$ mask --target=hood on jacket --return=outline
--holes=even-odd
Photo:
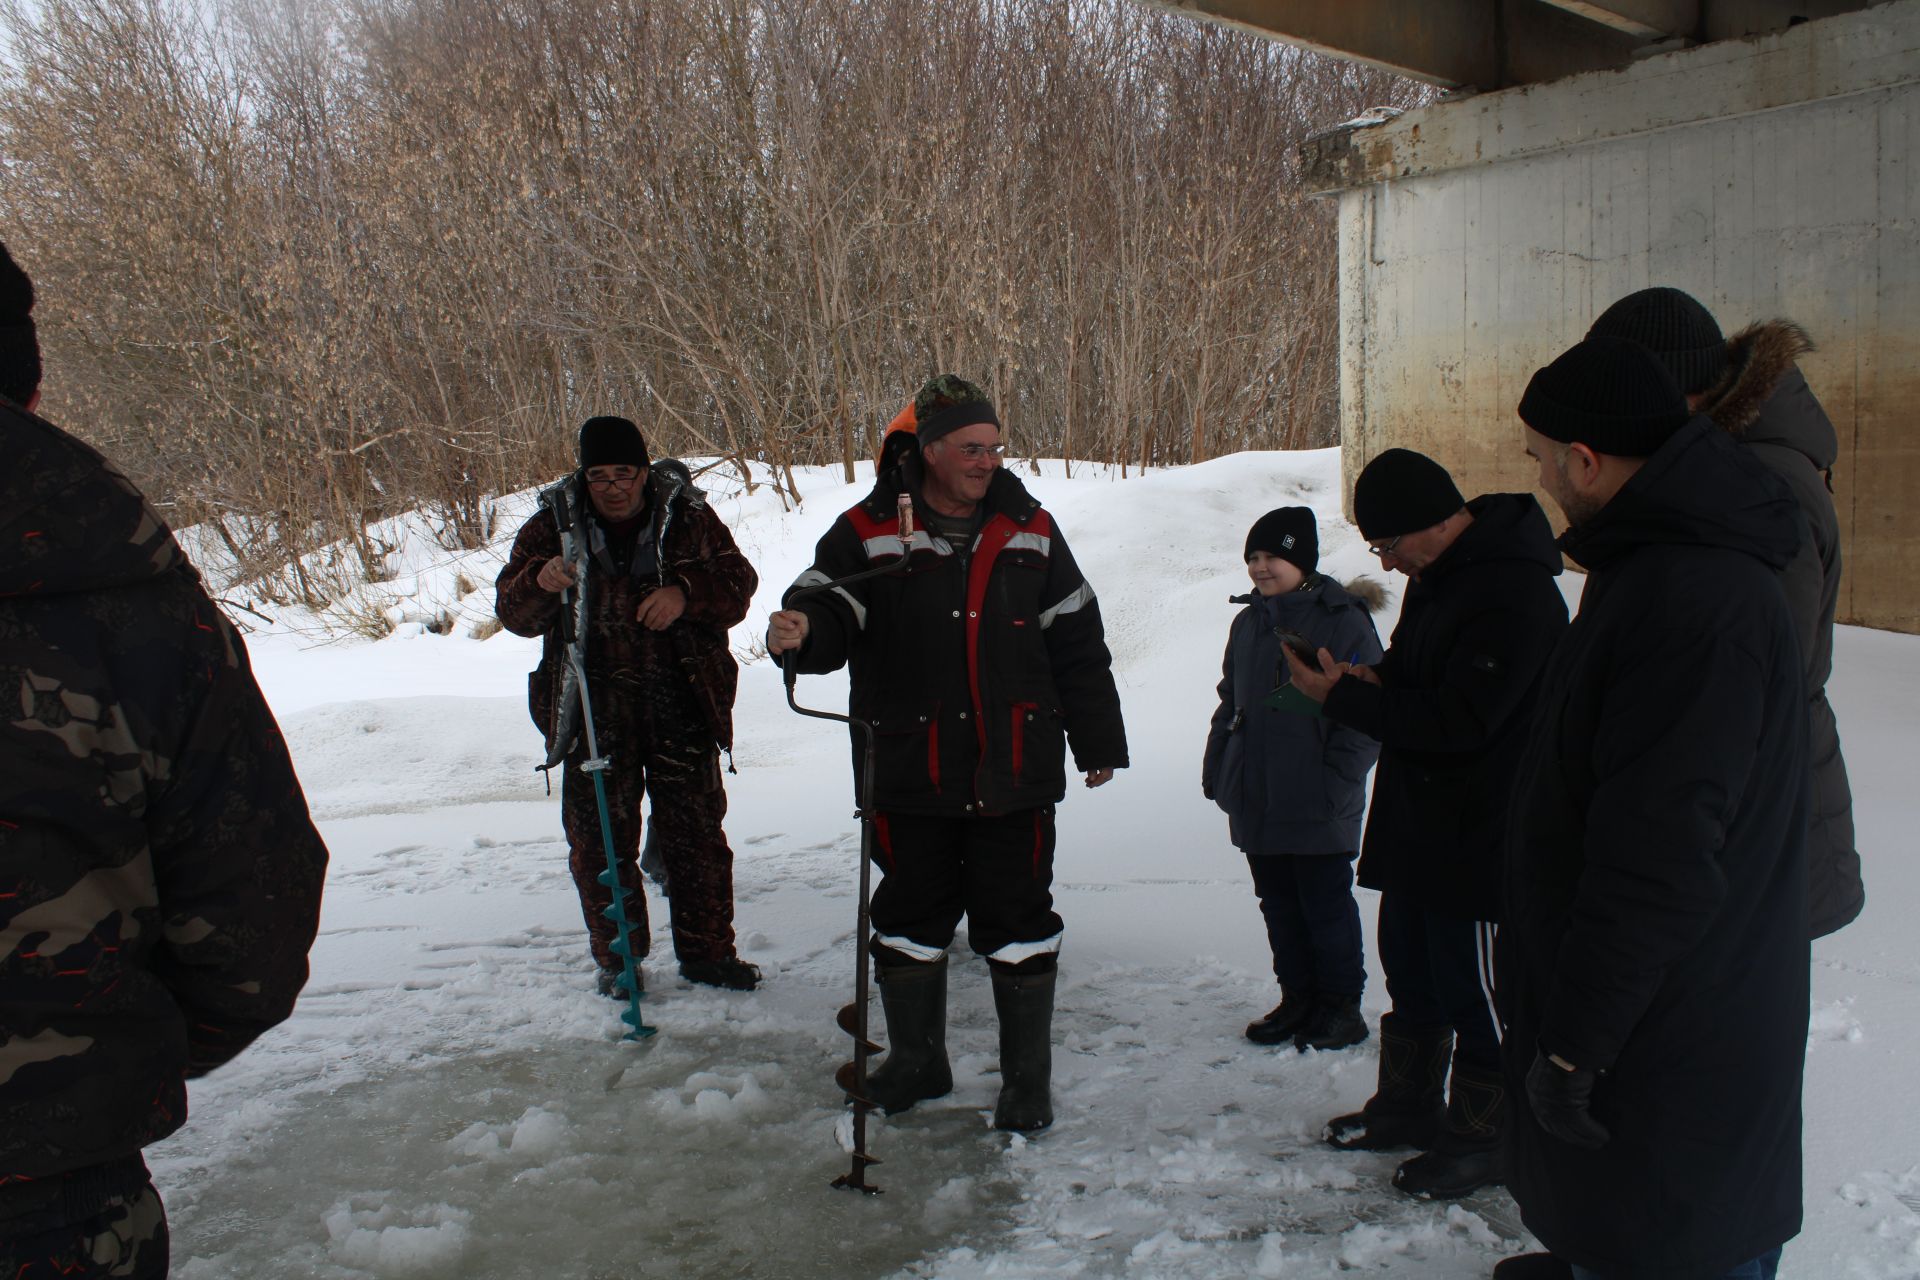
[[[1371,616],[1385,606],[1388,596],[1385,586],[1364,574],[1342,584],[1327,576],[1316,573],[1304,579],[1301,585],[1292,591],[1271,597],[1266,597],[1255,591],[1228,597],[1228,602],[1234,604],[1256,604],[1268,599],[1279,601],[1305,596],[1315,599],[1330,613],[1351,603]]]
[[[649,464],[647,487],[648,503],[643,513],[657,538],[663,537],[666,529],[683,507],[698,508],[707,506],[706,493],[692,483],[692,474],[684,462],[670,458],[657,458]],[[581,514],[578,518],[594,521],[604,527],[604,522],[592,505],[583,470],[575,470],[540,493],[540,506],[553,510],[556,500],[565,500],[570,510]]]
[[[7,401],[0,400],[0,455],[8,463],[0,473],[0,597],[70,594],[127,585],[157,577],[186,562],[169,529],[130,481],[96,451],[65,432]]]
[[[1545,512],[1532,494],[1495,493],[1482,495],[1466,503],[1473,521],[1422,575],[1423,580],[1443,576],[1470,565],[1504,561],[1516,561],[1541,565],[1557,576],[1565,567]]]
[[[1778,319],[1752,325],[1729,339],[1727,372],[1705,395],[1701,407],[1721,429],[1747,442],[1779,444],[1806,455],[1818,471],[1830,470],[1838,456],[1837,432],[1795,363],[1799,357],[1815,349],[1812,340],[1798,324]]]
[[[1740,446],[1706,414],[1698,414],[1655,452],[1593,520],[1564,534],[1559,544],[1571,558],[1588,569],[1599,569],[1643,546],[1700,546],[1736,550],[1753,556],[1777,571],[1787,564],[1804,539],[1804,519],[1791,490],[1776,473]]]

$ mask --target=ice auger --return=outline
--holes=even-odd
[[[624,1038],[638,1041],[655,1034],[656,1028],[646,1024],[639,1008],[643,992],[631,943],[632,922],[625,909],[626,897],[619,882],[605,778],[612,761],[599,752],[584,657],[587,630],[587,557],[585,539],[578,535],[573,484],[563,484],[543,495],[560,531],[563,559],[574,572],[574,583],[562,593],[561,624],[566,661],[556,719],[559,726],[546,768],[558,764],[572,744],[573,734],[568,731],[573,712],[577,709],[588,752],[580,767],[593,781],[607,868],[595,878],[609,889],[611,903],[603,915],[615,923],[618,936],[608,949],[621,959],[618,986],[627,993],[628,1005],[620,1017],[630,1029]]]
[[[846,723],[861,731],[863,745],[860,795],[864,802],[857,814],[861,829],[856,941],[856,976],[854,1001],[840,1009],[835,1022],[854,1040],[854,1057],[836,1072],[835,1084],[846,1093],[853,1105],[853,1147],[850,1170],[833,1181],[832,1186],[878,1195],[882,1189],[866,1181],[867,1167],[881,1162],[866,1149],[866,1117],[877,1105],[867,1096],[868,1058],[883,1047],[869,1039],[870,968],[866,949],[870,930],[870,888],[873,841],[872,797],[875,743],[873,726],[848,715],[807,708],[798,704],[795,694],[797,671],[794,664],[782,662],[788,705],[800,715]],[[913,545],[913,515],[910,497],[903,492],[898,499],[898,534],[903,549],[899,558],[842,578],[810,584],[789,592],[783,604],[789,606],[801,599],[870,578],[901,571],[907,566]]]

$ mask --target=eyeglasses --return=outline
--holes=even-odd
[[[1367,549],[1369,554],[1379,558],[1394,554],[1398,543],[1407,535],[1403,533],[1380,545],[1370,545]]]
[[[640,474],[638,469],[627,467],[617,468],[614,475],[603,477],[587,477],[587,483],[590,488],[603,490],[612,487],[626,488],[634,482]]]
[[[975,443],[955,446],[956,451],[967,461],[978,461],[989,456],[998,459],[1003,456],[1006,448],[1005,444],[980,444]]]

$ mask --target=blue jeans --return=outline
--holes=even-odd
[[[1309,994],[1360,996],[1365,982],[1362,933],[1358,908],[1352,893],[1354,866],[1347,855],[1246,855],[1269,938],[1275,976],[1282,985]]]
[[[1774,1280],[1782,1254],[1782,1248],[1778,1247],[1733,1268],[1714,1280]],[[1573,1265],[1572,1271],[1577,1280],[1607,1280],[1600,1273]]]

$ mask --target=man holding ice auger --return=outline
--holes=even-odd
[[[636,883],[641,800],[648,795],[672,891],[672,935],[682,975],[693,982],[745,991],[757,985],[759,971],[734,953],[732,852],[721,829],[726,807],[719,752],[730,749],[737,667],[727,644],[727,630],[743,618],[759,579],[680,461],[651,459],[638,426],[623,417],[599,416],[583,424],[579,444],[580,469],[543,497],[542,509],[524,524],[496,584],[498,617],[515,634],[545,637],[541,663],[530,679],[530,711],[549,740],[550,759],[564,759],[562,818],[602,993],[622,999],[611,890],[599,880],[612,851],[639,957],[648,943],[645,896]],[[576,585],[587,593],[584,667],[605,770],[610,831],[604,839],[581,726],[561,688],[566,664],[562,596]],[[556,509],[566,510],[586,566],[584,575],[564,557]]]
[[[923,385],[913,403],[920,449],[880,475],[872,494],[836,519],[789,594],[864,572],[879,558],[901,556],[899,500],[906,493],[918,524],[904,570],[813,593],[770,617],[768,651],[809,674],[850,666],[850,711],[876,733],[874,789],[857,800],[872,816],[882,880],[873,897],[871,940],[891,1051],[868,1081],[871,1099],[889,1113],[950,1093],[953,1084],[945,1043],[947,951],[964,914],[972,948],[988,960],[1000,1026],[1002,1085],[993,1123],[1000,1129],[1031,1131],[1051,1125],[1050,1028],[1062,923],[1051,901],[1055,804],[1066,795],[1065,748],[1093,788],[1128,763],[1126,740],[1098,604],[1052,518],[999,461],[1004,447],[995,408],[980,387],[946,374]],[[854,733],[855,777],[859,778],[863,739]]]

